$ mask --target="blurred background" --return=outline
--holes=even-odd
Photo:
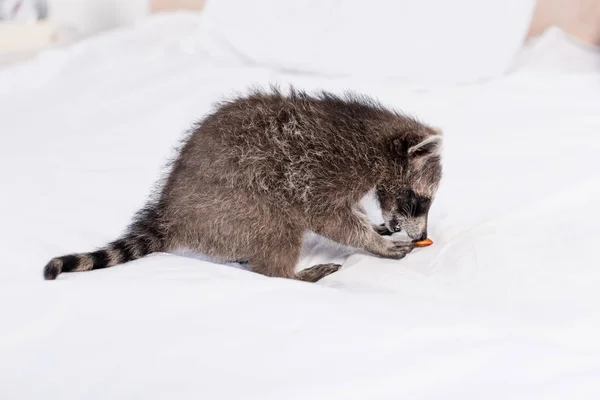
[[[29,55],[34,51],[50,46],[64,45],[98,33],[123,26],[127,26],[153,13],[181,10],[198,11],[204,9],[206,0],[0,0],[0,63],[9,61]],[[511,2],[516,8],[525,9],[529,7],[523,4],[535,4],[535,10],[526,38],[538,36],[550,27],[554,26],[585,43],[600,45],[600,0],[523,0],[522,5]],[[454,3],[454,10],[466,14],[472,13],[473,19],[482,18],[482,27],[486,25],[486,15],[470,9],[469,2]],[[302,2],[282,2],[277,8],[301,8],[310,3]],[[380,7],[385,2],[365,2],[365,11]],[[424,9],[423,3],[418,1],[412,2],[403,1],[405,5],[411,8]],[[492,8],[503,0],[482,0],[479,4],[489,4]],[[252,1],[252,5],[243,5],[239,2],[237,7],[252,9],[256,3]],[[232,13],[232,20],[244,17],[242,12]],[[519,12],[515,12],[515,22],[519,17]],[[216,2],[227,3],[227,1],[211,0]],[[460,29],[459,23],[452,29]],[[324,5],[316,8],[328,8]],[[303,25],[311,21],[302,21]],[[434,11],[432,18],[437,18]],[[341,2],[336,7],[345,4]]]
[[[29,21],[37,19],[46,19],[57,25],[70,27],[81,34],[88,35],[130,23],[152,11],[181,8],[186,9],[202,8],[203,0],[0,0],[0,19],[4,21]]]
[[[181,10],[202,10],[204,0],[0,0],[0,62],[7,62],[22,58],[41,48],[70,43],[95,34],[122,26],[129,25],[153,12]]]

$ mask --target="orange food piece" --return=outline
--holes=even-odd
[[[425,247],[429,246],[433,244],[433,242],[431,239],[427,238],[427,239],[420,241],[415,242],[415,245],[418,247]]]

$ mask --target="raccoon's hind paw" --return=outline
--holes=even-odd
[[[338,271],[341,266],[341,264],[329,263],[327,264],[319,264],[301,271],[297,275],[297,279],[304,281],[311,282],[316,282],[325,277],[333,273]]]

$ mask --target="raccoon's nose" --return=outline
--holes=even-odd
[[[428,236],[426,231],[424,232],[423,232],[418,240],[419,241],[421,241],[427,239]]]
[[[394,232],[398,232],[401,231],[401,226],[398,224],[393,227]]]

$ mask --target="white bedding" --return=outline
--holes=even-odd
[[[0,179],[2,191],[0,213],[0,399],[169,399],[173,398],[306,399],[482,399],[598,399],[600,395],[600,264],[598,260],[600,184],[600,72],[576,73],[523,70],[511,76],[476,85],[412,92],[389,78],[330,79],[281,73],[273,70],[211,60],[203,50],[197,19],[183,14],[156,18],[133,29],[110,33],[67,49],[50,52],[27,64],[0,70]],[[159,254],[118,267],[86,273],[61,275],[57,281],[43,282],[41,272],[48,258],[70,252],[90,250],[115,238],[145,199],[184,130],[223,95],[273,81],[306,89],[355,90],[378,97],[383,102],[445,129],[444,179],[430,217],[429,235],[436,243],[395,262],[335,248],[314,237],[308,243],[302,267],[325,261],[343,261],[343,269],[316,284],[266,278],[241,269],[176,255]]]

